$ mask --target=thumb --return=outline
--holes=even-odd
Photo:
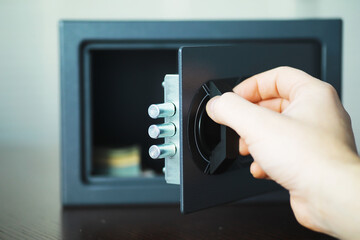
[[[249,138],[257,138],[264,135],[273,133],[275,129],[279,130],[284,119],[284,117],[279,113],[270,110],[252,103],[232,92],[227,92],[220,96],[217,96],[209,100],[206,107],[207,112],[210,118],[220,124],[228,126],[237,132],[240,136],[246,140]]]

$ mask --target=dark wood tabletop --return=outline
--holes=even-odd
[[[37,151],[31,148],[0,148],[0,239],[132,239],[269,239],[333,239],[328,236],[313,232],[304,228],[297,223],[288,203],[276,204],[254,204],[246,203],[221,206],[186,215],[180,213],[178,205],[95,207],[62,208],[60,201],[59,170],[59,164],[58,149]]]

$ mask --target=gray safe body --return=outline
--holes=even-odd
[[[181,74],[184,66],[191,71],[185,73],[187,78],[191,80],[192,61],[202,55],[201,51],[210,58],[216,54],[226,62],[226,51],[221,51],[221,46],[261,46],[240,54],[237,63],[232,55],[228,63],[233,72],[235,66],[254,56],[261,56],[259,51],[267,52],[262,64],[252,67],[245,74],[252,74],[274,67],[270,62],[270,55],[275,59],[274,64],[282,64],[305,69],[313,75],[333,85],[341,96],[341,60],[342,26],[341,20],[284,20],[280,21],[161,21],[153,22],[121,21],[117,22],[101,21],[60,21],[61,99],[61,180],[62,202],[64,206],[88,205],[168,203],[179,203],[181,195],[179,185],[166,184],[161,172],[163,161],[150,159],[147,155],[147,148],[155,142],[147,136],[147,128],[154,123],[147,115],[146,109],[150,104],[163,101],[163,90],[161,84],[166,74]],[[152,177],[114,177],[109,175],[97,174],[93,160],[94,148],[105,146],[110,147],[121,144],[138,144],[143,168],[151,166],[157,174]],[[188,208],[188,212],[226,202],[237,200],[246,195],[233,193],[235,197],[229,197],[234,189],[228,187],[225,199],[218,198],[202,206],[201,201]],[[246,201],[278,201],[287,199],[287,193],[282,190],[255,196]],[[188,195],[197,194],[201,191],[201,184],[195,181],[193,189],[188,179],[184,188]],[[188,103],[193,98],[190,86],[186,86],[186,95],[180,94],[181,101]],[[187,50],[182,54],[180,48],[190,46],[202,46],[195,55]],[[193,164],[185,164],[182,169],[181,176],[192,173]],[[294,52],[294,58],[281,55],[286,49]],[[219,46],[216,50],[206,52],[206,46]],[[191,158],[191,150],[187,149],[186,160]],[[214,184],[216,188],[227,188],[226,185]],[[235,77],[222,72],[224,77]],[[280,49],[280,53],[271,52],[275,49]],[[196,74],[203,74],[197,67]],[[186,144],[192,140],[186,139]]]

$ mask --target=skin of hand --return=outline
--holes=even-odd
[[[230,127],[236,131],[240,137],[239,151],[241,155],[251,154],[254,160],[250,168],[252,175],[256,178],[267,178],[275,181],[289,190],[291,206],[296,218],[300,224],[313,230],[325,233],[342,239],[360,239],[360,161],[357,155],[355,142],[351,126],[351,120],[341,103],[335,89],[329,84],[319,80],[299,70],[288,67],[280,67],[256,75],[242,82],[230,92],[213,98],[207,103],[207,113],[216,122]]]

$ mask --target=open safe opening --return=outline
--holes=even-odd
[[[89,98],[90,102],[88,111],[90,138],[89,142],[88,161],[89,167],[88,172],[90,176],[121,177],[131,178],[152,177],[163,175],[164,162],[161,160],[155,161],[149,157],[148,150],[151,144],[161,143],[162,139],[154,140],[147,135],[147,128],[155,122],[147,114],[147,109],[153,102],[163,102],[163,93],[162,82],[166,73],[178,73],[177,49],[99,49],[89,50]],[[158,119],[155,123],[161,123],[162,119]]]

